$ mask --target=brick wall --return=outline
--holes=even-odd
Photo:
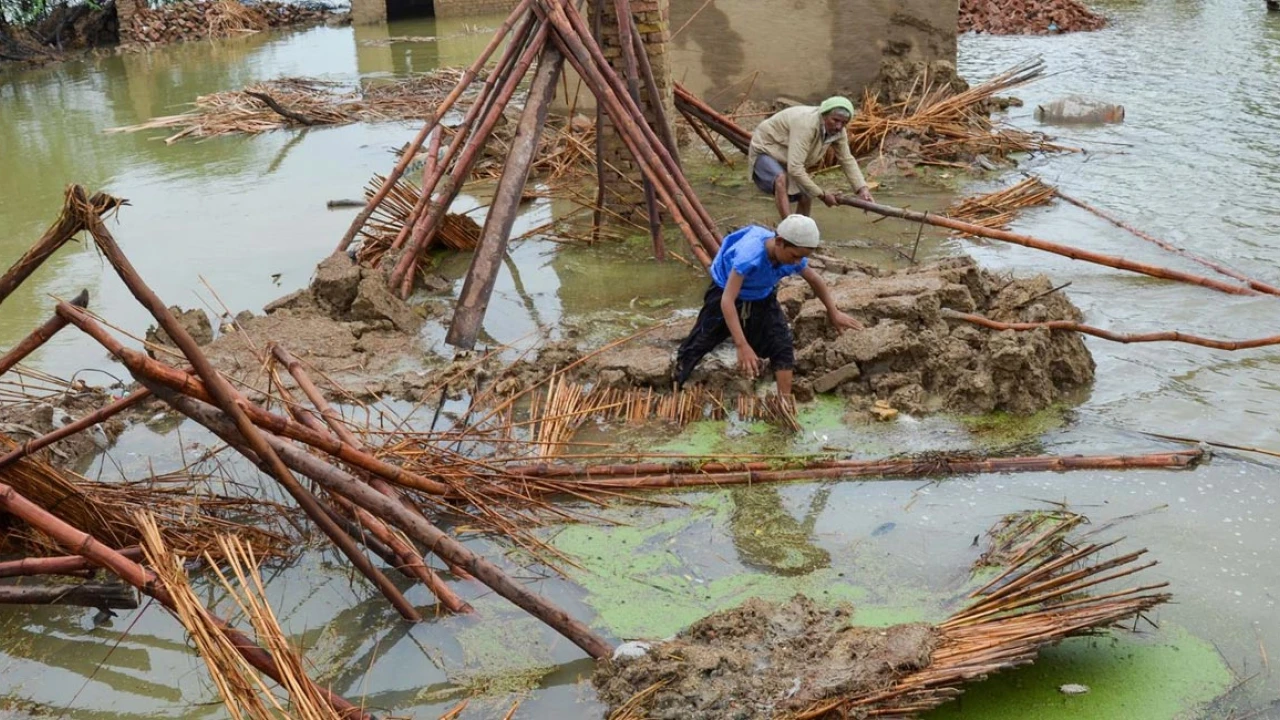
[[[434,0],[434,8],[436,16],[443,17],[508,13],[516,6],[518,0]]]
[[[641,36],[648,54],[662,103],[669,121],[674,119],[675,112],[673,99],[670,46],[670,0],[630,0],[636,30]],[[635,216],[645,213],[643,193],[629,182],[622,179],[619,174],[624,174],[639,182],[642,177],[631,154],[606,116],[605,122],[601,130],[604,138],[604,157],[613,170],[606,165],[605,180],[616,193],[606,193],[606,204],[621,214]],[[601,3],[603,13],[601,38],[603,53],[621,77],[626,78],[626,69],[622,54],[614,0],[588,0],[588,17],[594,12],[594,3]],[[640,82],[641,103],[651,127],[657,127],[657,118],[653,110],[653,101],[642,78]]]

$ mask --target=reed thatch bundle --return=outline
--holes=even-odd
[[[279,669],[288,699],[279,698],[261,674],[238,652],[194,593],[180,554],[171,550],[155,518],[141,511],[136,516],[136,523],[142,535],[147,562],[169,591],[175,606],[174,614],[188,631],[231,717],[237,720],[277,720],[282,717],[310,720],[344,720],[319,694],[316,685],[307,677],[299,651],[288,640],[266,598],[265,588],[252,547],[235,536],[218,535],[216,552],[205,556],[232,601],[253,626],[258,644],[268,651]],[[228,564],[227,573],[218,567],[218,560]]]
[[[906,147],[918,162],[946,164],[969,160],[980,154],[997,159],[1019,152],[1062,152],[1074,149],[1053,143],[1045,134],[1025,131],[991,120],[990,103],[996,96],[1033,81],[1043,76],[1045,65],[1041,59],[1021,64],[963,92],[955,93],[948,84],[935,85],[925,74],[918,78],[907,100],[886,107],[868,90],[860,107],[848,130],[851,149],[855,155],[883,154],[890,137],[900,138],[899,148]]]
[[[1045,183],[1037,177],[1029,177],[1012,186],[985,194],[962,199],[951,206],[945,214],[952,218],[988,228],[1007,229],[1020,210],[1030,207],[1048,204],[1055,198],[1056,188]]]
[[[369,267],[376,267],[387,252],[401,247],[408,233],[406,223],[419,198],[420,190],[417,184],[403,176],[389,191],[382,203],[378,205],[359,233],[363,241],[357,253],[357,258],[360,263]],[[440,231],[432,241],[454,251],[469,251],[475,249],[480,240],[481,226],[473,219],[465,214],[447,213]],[[375,175],[365,189],[366,199],[375,195],[385,182],[385,176]],[[426,270],[430,259],[424,256],[417,267],[419,271]]]
[[[95,482],[31,456],[0,469],[0,480],[54,515],[116,549],[138,545],[141,539],[133,516],[137,511],[147,509],[162,521],[167,543],[186,557],[194,557],[217,548],[217,535],[232,532],[254,547],[262,557],[288,557],[294,544],[278,526],[288,510],[274,503],[251,497],[233,497],[212,493],[207,479],[188,470],[131,482]],[[12,520],[0,539],[6,551],[21,551],[36,555],[61,555],[66,552],[36,529]],[[15,444],[0,436],[0,448],[11,449]]]
[[[457,82],[460,72],[451,68],[441,68],[430,73],[390,83],[371,83],[352,90],[347,84],[308,78],[284,78],[251,85],[241,90],[224,91],[198,97],[193,110],[182,114],[158,117],[141,124],[107,129],[109,133],[162,129],[178,131],[166,138],[166,144],[186,138],[204,138],[236,133],[253,134],[289,127],[340,125],[358,122],[374,122],[425,118],[431,116],[439,102]]]

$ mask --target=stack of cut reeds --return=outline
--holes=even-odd
[[[1029,177],[1009,187],[981,195],[962,199],[950,207],[946,213],[949,217],[986,228],[1008,229],[1008,226],[1022,209],[1048,204],[1055,198],[1056,189],[1042,181],[1037,177]]]
[[[354,91],[342,83],[306,78],[284,78],[255,84],[240,90],[224,91],[198,97],[193,110],[182,114],[158,117],[136,125],[107,129],[108,133],[178,129],[164,141],[170,143],[186,138],[202,138],[233,134],[254,134],[289,127],[314,126],[415,119],[429,116],[437,103],[457,81],[459,71],[443,67],[428,74],[390,83],[372,83]]]

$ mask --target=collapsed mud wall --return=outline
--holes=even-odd
[[[993,331],[946,317],[946,310],[980,314],[1009,323],[1083,319],[1079,310],[1044,276],[1017,279],[981,270],[971,258],[961,257],[878,276],[873,268],[856,268],[844,273],[825,273],[836,304],[865,325],[865,330],[837,333],[828,322],[824,308],[801,279],[786,281],[778,297],[793,325],[797,363],[796,394],[802,399],[816,392],[834,392],[869,405],[879,399],[910,415],[943,412],[974,414],[1002,411],[1025,415],[1073,398],[1092,384],[1096,366],[1081,337],[1076,333]],[[599,383],[669,388],[673,349],[692,324],[691,319],[592,358],[587,366]],[[704,361],[690,381],[729,391],[751,391],[751,384],[739,375],[728,343]]]

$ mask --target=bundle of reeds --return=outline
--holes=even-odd
[[[221,533],[237,533],[263,557],[288,558],[297,546],[278,525],[289,511],[280,505],[249,496],[231,497],[210,492],[208,479],[190,470],[129,482],[95,482],[33,457],[25,457],[0,469],[0,483],[6,484],[67,523],[81,529],[116,550],[138,545],[140,538],[132,515],[140,509],[148,509],[163,520],[168,543],[186,557],[195,557],[216,547],[216,536]],[[20,551],[37,556],[61,554],[60,547],[37,528],[18,523],[7,526],[1,539],[7,551]],[[0,448],[11,449],[16,445],[0,435]]]
[[[865,93],[862,104],[848,129],[851,150],[857,155],[882,154],[891,135],[904,139],[899,145],[918,162],[928,164],[968,161],[978,154],[999,158],[1018,152],[1062,152],[1074,149],[1055,144],[1044,134],[1027,132],[994,122],[991,118],[989,103],[994,97],[1040,78],[1045,70],[1044,60],[1032,60],[1018,65],[985,82],[956,94],[948,84],[935,85],[926,75],[919,76],[907,100],[886,107],[870,92]]]
[[[1047,204],[1055,198],[1056,188],[1045,183],[1037,177],[1029,177],[1009,187],[989,193],[962,199],[951,206],[945,213],[950,217],[984,227],[1002,229],[1008,229],[1008,225],[1022,209]]]
[[[361,264],[376,268],[387,252],[401,248],[409,232],[408,220],[419,196],[420,190],[417,184],[410,179],[402,177],[389,191],[360,233],[363,240],[356,258]],[[434,240],[445,248],[458,251],[470,251],[475,249],[480,239],[481,226],[467,214],[447,213],[440,231]],[[386,180],[382,175],[375,175],[365,189],[365,197],[372,197],[381,189]],[[424,272],[430,269],[430,257],[420,256],[416,272]]]
[[[170,144],[184,138],[204,138],[236,133],[253,134],[289,127],[333,125],[427,118],[459,77],[458,70],[443,67],[428,74],[390,83],[374,83],[353,90],[345,84],[309,78],[284,78],[251,85],[241,90],[224,91],[198,97],[193,110],[183,114],[158,117],[141,124],[107,129],[108,133],[131,132],[159,129],[179,129],[164,140]],[[234,0],[225,0],[235,6]]]
[[[257,641],[271,656],[279,672],[282,688],[288,695],[287,699],[279,698],[260,673],[234,645],[194,593],[180,554],[170,549],[155,518],[145,513],[138,513],[136,519],[148,563],[166,587],[174,602],[174,614],[188,631],[231,716],[236,719],[273,720],[284,717],[306,720],[347,720],[348,716],[338,712],[325,698],[306,674],[299,651],[289,642],[266,598],[265,588],[252,547],[233,535],[218,535],[216,551],[205,556],[234,605],[253,625]],[[226,573],[219,566],[220,561],[229,567]]]

